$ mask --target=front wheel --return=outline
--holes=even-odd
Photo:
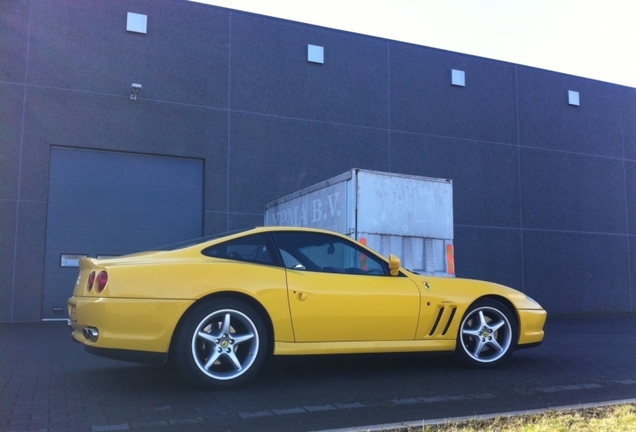
[[[482,368],[500,365],[508,360],[516,347],[518,335],[517,324],[516,320],[509,308],[498,301],[491,299],[483,299],[474,303],[467,311],[461,323],[457,339],[456,357],[462,363],[469,366]]]
[[[188,314],[178,328],[174,345],[171,354],[178,369],[185,378],[199,386],[207,388],[226,388],[238,386],[253,378],[263,363],[267,352],[268,341],[266,329],[261,318],[251,307],[240,301],[233,299],[211,299],[195,306]]]

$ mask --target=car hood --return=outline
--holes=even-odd
[[[503,285],[492,282],[478,280],[458,278],[449,278],[421,275],[410,274],[411,279],[420,287],[423,296],[430,295],[443,296],[447,296],[455,298],[463,298],[466,300],[478,298],[485,296],[498,296],[506,298],[513,303],[516,308],[521,309],[542,309],[539,303],[520,291]]]

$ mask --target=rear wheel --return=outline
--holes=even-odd
[[[253,378],[262,365],[267,352],[268,341],[266,329],[260,316],[249,306],[243,302],[233,299],[211,299],[194,306],[179,326],[171,355],[180,373],[188,380],[199,386],[207,388],[225,388],[238,386]]]
[[[508,360],[516,348],[518,333],[516,320],[510,309],[498,301],[491,299],[483,299],[474,303],[467,311],[461,323],[457,339],[456,357],[462,363],[469,366],[482,368],[500,365]]]

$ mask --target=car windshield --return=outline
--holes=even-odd
[[[247,229],[242,229],[218,233],[179,242],[151,249],[151,251],[171,251],[185,248],[216,239],[235,234],[247,231],[252,228]]]

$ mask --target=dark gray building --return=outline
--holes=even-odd
[[[492,60],[184,1],[130,0],[119,1],[9,0],[0,2],[0,322],[66,318],[65,308],[77,275],[72,255],[102,256],[123,254],[205,234],[262,224],[265,202],[352,169],[359,168],[453,179],[457,276],[496,281],[524,291],[553,312],[636,311],[636,89]],[[309,46],[322,47],[323,59],[308,59]],[[131,99],[131,84],[142,85],[135,101]]]

